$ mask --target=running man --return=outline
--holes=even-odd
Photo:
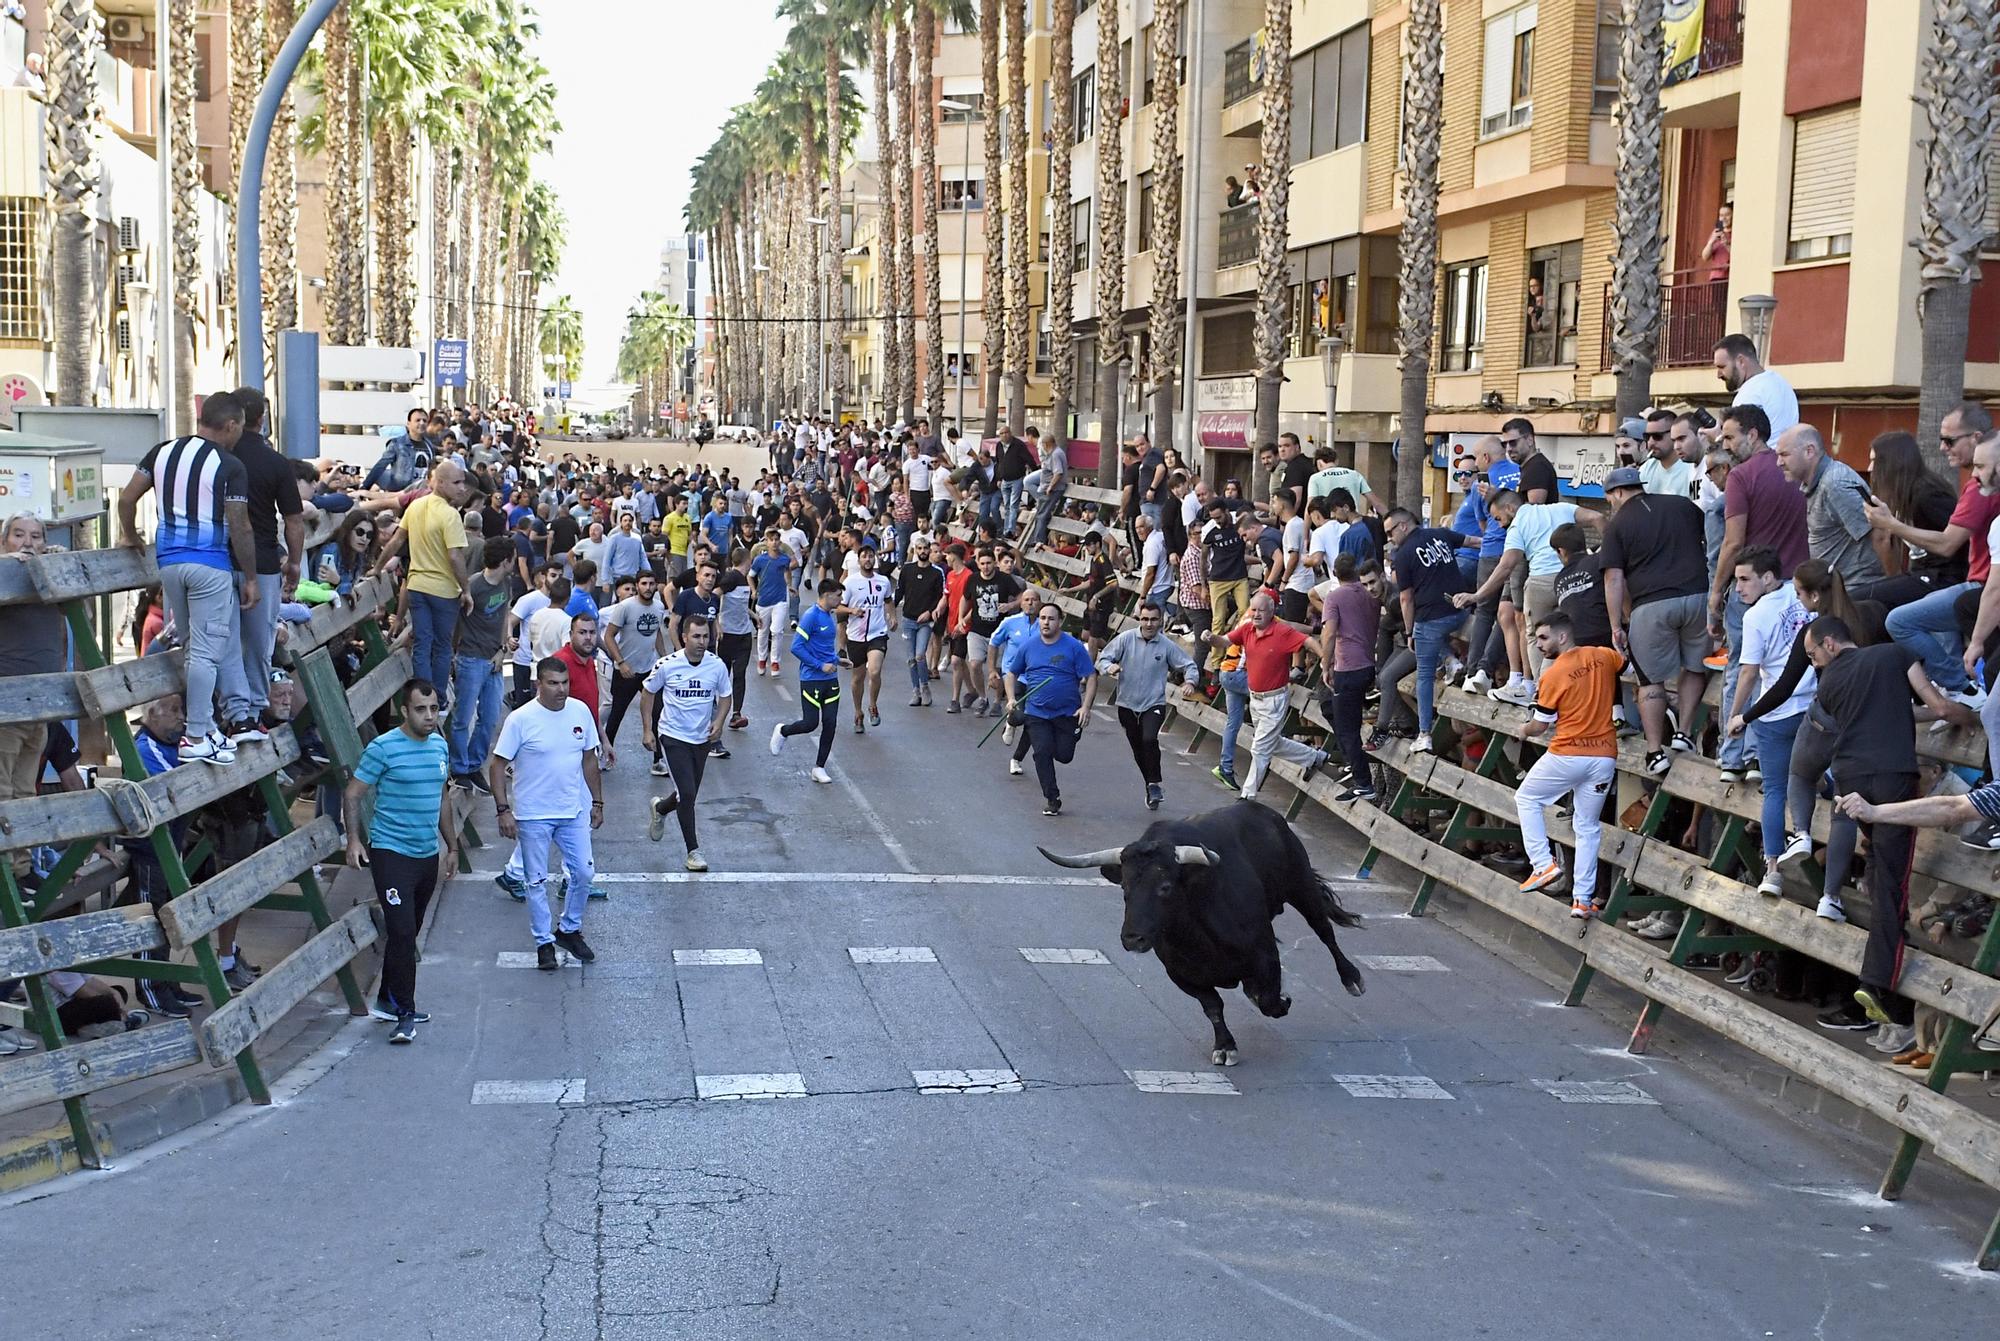
[[[967,636],[967,661],[974,687],[963,706],[971,707],[976,717],[985,717],[993,705],[988,674],[997,676],[1001,668],[997,663],[989,667],[990,638],[1023,584],[1016,578],[1000,571],[996,554],[989,548],[981,548],[975,557],[976,571],[963,587],[958,627],[953,631]]]
[[[590,833],[602,824],[604,812],[597,753],[600,742],[594,710],[570,698],[570,665],[551,656],[536,664],[536,699],[515,710],[504,723],[488,770],[501,835],[518,842],[538,969],[552,971],[558,968],[557,947],[586,964],[597,956],[582,936],[582,919],[594,873]],[[548,860],[551,842],[560,847],[568,879],[563,910],[551,934],[551,912],[547,896]]]
[[[417,678],[404,687],[402,721],[397,729],[379,734],[368,743],[343,794],[347,866],[370,871],[384,920],[385,938],[381,988],[371,1013],[396,1023],[389,1042],[399,1045],[413,1043],[417,1026],[431,1018],[416,1009],[416,941],[439,880],[441,865],[455,862],[455,841],[445,787],[450,766],[450,748],[437,729],[440,703],[436,686]],[[362,806],[371,788],[377,793],[374,809],[364,827]]]
[[[854,723],[856,734],[864,733],[867,725],[880,726],[879,702],[882,666],[886,653],[889,626],[887,611],[893,586],[889,579],[875,572],[876,548],[872,541],[865,541],[856,549],[857,571],[845,584],[841,602],[835,612],[847,619],[847,645],[853,667]],[[867,710],[866,724],[863,717],[864,696]]]
[[[1037,774],[1045,799],[1044,816],[1053,817],[1062,813],[1055,764],[1071,762],[1082,731],[1087,728],[1096,689],[1096,671],[1082,642],[1061,630],[1061,609],[1050,602],[1039,609],[1037,635],[1022,640],[1010,650],[1004,667],[1008,716],[1019,710],[1035,760]]]
[[[779,641],[789,622],[790,578],[797,561],[795,553],[786,547],[777,528],[772,525],[764,531],[764,549],[751,561],[749,576],[755,584],[756,668],[760,677],[766,674],[777,677],[781,671]]]
[[[1583,920],[1593,916],[1603,806],[1615,779],[1617,743],[1611,715],[1625,658],[1611,648],[1577,646],[1571,617],[1560,612],[1546,616],[1535,629],[1535,643],[1544,663],[1533,714],[1523,734],[1530,739],[1555,729],[1546,753],[1531,767],[1516,790],[1516,811],[1532,872],[1519,885],[1523,893],[1544,890],[1562,879],[1563,865],[1554,857],[1546,832],[1545,808],[1570,793],[1576,850],[1570,916]]]
[[[1113,702],[1143,780],[1147,809],[1157,810],[1163,801],[1159,736],[1167,712],[1166,693],[1170,673],[1186,674],[1196,669],[1196,663],[1176,642],[1163,636],[1164,612],[1160,605],[1149,600],[1140,606],[1137,627],[1121,631],[1096,659],[1096,670],[1117,680]]]
[[[817,730],[820,736],[815,765],[809,774],[815,783],[829,784],[833,780],[826,770],[837,729],[836,712],[839,698],[838,659],[834,611],[843,591],[842,583],[828,577],[819,583],[816,602],[801,613],[790,650],[799,664],[801,715],[799,721],[774,727],[770,740],[770,753],[780,755],[785,737],[809,734]]]
[[[603,611],[602,647],[611,660],[613,671],[610,693],[610,711],[603,733],[607,749],[613,748],[624,716],[639,692],[641,679],[649,668],[666,654],[665,633],[669,615],[665,601],[660,597],[655,574],[645,570],[637,576],[633,594]]]
[[[1301,652],[1318,655],[1318,648],[1292,625],[1275,619],[1276,605],[1268,590],[1260,588],[1249,600],[1249,620],[1224,635],[1196,633],[1199,640],[1222,653],[1232,644],[1243,648],[1249,713],[1253,728],[1250,766],[1240,794],[1243,800],[1254,800],[1274,758],[1283,758],[1303,767],[1302,787],[1327,760],[1327,754],[1284,735],[1292,670],[1299,665]]]
[[[730,703],[730,676],[720,657],[709,653],[709,625],[699,620],[688,621],[682,650],[657,662],[643,681],[642,719],[647,725],[645,745],[662,755],[673,779],[674,792],[652,802],[648,836],[655,843],[663,838],[666,815],[677,812],[686,850],[685,869],[698,873],[709,868],[699,849],[694,812],[707,759],[719,740]]]
[[[1004,668],[1008,654],[1015,645],[1025,639],[1039,636],[1037,615],[1046,598],[1041,590],[1028,586],[1021,594],[1019,611],[1004,618],[990,639],[990,655],[995,665]],[[1023,774],[1022,762],[1027,756],[1030,746],[1028,734],[1008,719],[1001,732],[1002,744],[1012,744],[1015,749],[1008,763],[1008,772],[1011,777]]]

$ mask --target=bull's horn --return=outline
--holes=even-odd
[[[1122,849],[1105,849],[1074,856],[1062,856],[1039,847],[1038,851],[1051,862],[1064,867],[1079,869],[1093,869],[1103,866],[1120,864],[1122,860]]]
[[[1177,863],[1185,865],[1189,864],[1212,867],[1220,860],[1214,852],[1199,845],[1178,845],[1173,849]]]

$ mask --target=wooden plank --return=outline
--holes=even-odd
[[[319,731],[321,741],[333,763],[343,771],[351,771],[358,763],[363,747],[355,715],[327,650],[318,649],[306,655],[296,666],[294,672],[305,693],[308,708]]]
[[[184,692],[184,651],[176,650],[121,662],[76,674],[74,687],[81,715],[89,719],[104,720],[135,707],[148,704],[165,695]]]
[[[1071,501],[1092,502],[1102,507],[1108,505],[1115,508],[1122,502],[1122,494],[1119,490],[1072,484],[1066,488],[1066,498]]]
[[[0,980],[17,978],[109,958],[161,948],[167,943],[149,905],[136,904],[114,909],[49,920],[17,928],[0,929]]]
[[[79,694],[79,676],[67,671],[9,677],[5,681],[5,694],[0,696],[0,724],[40,724],[99,714],[85,714]]]
[[[283,664],[293,664],[312,651],[327,645],[336,637],[371,619],[394,600],[395,590],[393,583],[386,574],[357,583],[350,595],[337,602],[320,606],[304,624],[289,625],[285,640],[276,648],[276,660]]]
[[[182,949],[249,908],[283,884],[342,847],[343,841],[333,817],[322,816],[165,904],[158,914],[168,944]]]
[[[193,762],[136,783],[146,794],[160,823],[186,815],[299,759],[299,749],[289,726],[275,730],[267,741],[238,745],[236,763],[225,766]],[[88,790],[0,801],[0,851],[50,844],[54,845],[121,833],[123,826],[107,789]]]
[[[28,1057],[16,1057],[0,1065],[0,1114],[10,1113],[95,1092],[193,1063],[202,1057],[191,1024],[185,1020],[170,1020],[160,1024],[98,1040],[72,1044]]]
[[[199,1029],[200,1049],[212,1067],[225,1066],[311,993],[378,937],[367,906],[358,906],[318,934],[205,1019]]]
[[[408,682],[413,672],[412,653],[406,648],[392,653],[347,690],[347,699],[353,719],[357,723],[371,716]]]
[[[137,547],[57,552],[0,565],[0,605],[43,603],[148,587],[159,580],[151,545]]]

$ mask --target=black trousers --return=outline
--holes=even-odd
[[[382,991],[399,1015],[416,1011],[416,940],[436,888],[439,857],[413,857],[384,847],[369,847],[370,869],[385,926],[382,978]]]
[[[808,681],[800,683],[801,718],[780,728],[785,737],[809,734],[817,730],[820,736],[815,766],[824,768],[830,756],[838,726],[837,712],[840,695],[839,681]]]
[[[1910,875],[1914,855],[1915,831],[1908,826],[1877,823],[1862,826],[1870,839],[1867,875],[1873,909],[1860,977],[1861,983],[1882,995],[1884,1007],[1894,1023],[1907,1024],[1913,1019],[1913,1003],[1893,992],[1903,961]],[[1916,793],[1916,776],[1897,772],[1840,780],[1840,790],[1855,790],[1874,805],[1911,799]]]
[[[1161,781],[1161,753],[1158,739],[1166,714],[1166,706],[1162,704],[1142,711],[1121,707],[1117,709],[1118,719],[1125,732],[1134,759],[1147,785],[1158,785]]]
[[[611,706],[604,733],[605,742],[614,744],[619,728],[626,713],[642,689],[644,676],[637,674],[628,675],[614,671],[611,686]]]
[[[1072,762],[1081,731],[1074,716],[1051,718],[1028,715],[1025,719],[1024,734],[1033,753],[1038,780],[1045,798],[1058,801],[1060,793],[1056,777],[1056,764]]]
[[[721,635],[718,651],[732,678],[733,694],[733,717],[744,717],[747,668],[754,647],[755,633],[738,634],[725,633]]]
[[[667,764],[675,788],[676,812],[685,845],[690,852],[699,846],[696,831],[695,807],[710,748],[708,741],[689,742],[660,733],[657,738],[661,754]]]
[[[1332,692],[1325,697],[1330,710],[1328,715],[1340,750],[1350,775],[1359,780],[1367,780],[1371,775],[1369,761],[1363,751],[1361,732],[1367,690],[1375,681],[1375,670],[1371,667],[1333,672]]]

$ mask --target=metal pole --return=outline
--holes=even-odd
[[[284,95],[312,39],[342,0],[312,0],[278,53],[259,97],[246,140],[237,196],[236,233],[237,281],[237,343],[242,384],[261,391],[265,388],[264,349],[264,314],[261,290],[261,191],[271,132]]]
[[[1182,459],[1195,470],[1200,470],[1197,424],[1198,384],[1196,354],[1198,293],[1200,285],[1199,258],[1200,225],[1207,197],[1201,179],[1206,84],[1201,71],[1203,7],[1200,0],[1189,0],[1183,21],[1189,24],[1187,82],[1190,91],[1187,168],[1183,183],[1183,228],[1185,235],[1184,285],[1187,296],[1182,356],[1183,407],[1181,417],[1185,433]]]
[[[969,239],[969,206],[968,196],[970,159],[970,116],[964,120],[962,170],[966,174],[961,184],[960,204],[961,220],[961,250],[956,409],[955,418],[959,431],[963,436],[965,423],[964,408],[965,391],[966,323]]]
[[[172,126],[173,108],[169,82],[173,59],[167,23],[156,22],[156,147],[159,193],[159,237],[155,283],[155,362],[164,433],[178,434],[175,375],[175,281],[173,261],[173,211]]]

